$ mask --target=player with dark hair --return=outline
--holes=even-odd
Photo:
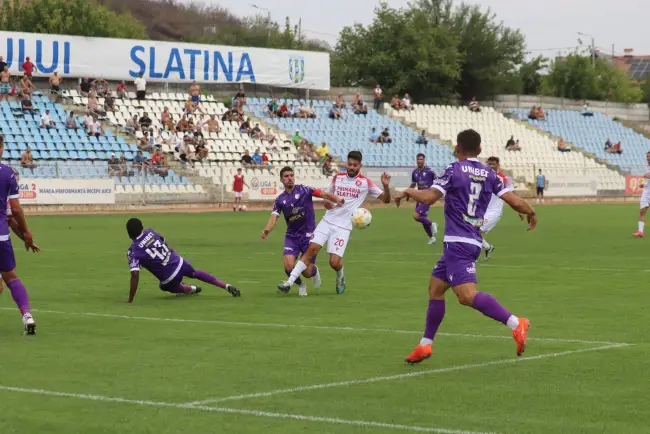
[[[166,241],[161,235],[150,229],[144,229],[141,221],[136,218],[132,218],[127,221],[126,227],[129,238],[133,240],[131,247],[127,250],[127,256],[131,272],[129,303],[133,302],[139,283],[139,273],[141,266],[151,272],[160,282],[160,290],[180,295],[186,295],[197,294],[201,292],[201,287],[186,285],[182,283],[184,277],[197,279],[226,290],[234,297],[239,297],[241,294],[239,289],[216,278],[204,271],[194,269],[190,263],[166,245]]]
[[[434,171],[425,165],[425,156],[422,152],[416,155],[417,168],[412,171],[412,182],[409,188],[414,188],[417,186],[417,190],[425,190],[430,188],[436,178],[436,175]],[[422,224],[425,231],[429,238],[428,244],[435,244],[436,240],[435,235],[437,232],[437,224],[428,219],[428,214],[430,209],[429,205],[418,203],[415,210],[413,217],[415,221]]]
[[[19,188],[15,173],[9,166],[0,163],[0,208],[0,213],[7,215],[7,209],[11,209],[11,218],[0,218],[0,272],[2,279],[10,290],[13,299],[21,313],[25,333],[29,335],[35,335],[36,325],[32,315],[27,290],[16,273],[16,263],[9,232],[9,221],[15,221],[15,232],[24,241],[26,249],[36,252],[40,249],[33,243],[33,237],[27,225],[24,214],[19,201]],[[4,138],[0,135],[0,159],[4,150]]]
[[[461,304],[475,309],[487,316],[508,326],[516,342],[516,352],[519,357],[524,353],[530,321],[511,314],[491,295],[477,290],[477,283],[475,262],[481,254],[482,238],[480,230],[488,204],[493,193],[515,210],[528,216],[529,230],[533,230],[537,223],[537,217],[532,207],[513,193],[511,189],[506,187],[495,171],[479,162],[481,136],[474,130],[465,130],[458,135],[456,149],[458,161],[450,164],[434,183],[431,190],[421,190],[407,189],[394,199],[399,207],[401,199],[409,197],[419,202],[431,205],[445,197],[445,229],[443,255],[432,272],[429,284],[429,303],[424,334],[419,344],[405,360],[408,363],[419,363],[432,355],[431,345],[445,314],[445,293],[451,287]]]
[[[284,244],[284,265],[285,271],[288,277],[295,266],[297,258],[306,252],[315,227],[315,215],[312,197],[322,198],[343,206],[344,200],[329,193],[300,184],[295,184],[294,170],[290,167],[284,167],[280,172],[280,180],[284,187],[284,191],[276,198],[272,213],[266,226],[260,236],[265,240],[276,225],[281,213],[283,214],[287,225]],[[315,288],[319,288],[321,283],[320,274],[316,264],[316,255],[309,261],[308,266],[302,273],[303,277],[311,278]],[[306,285],[299,276],[295,283],[299,284],[299,296],[307,296],[307,291]]]
[[[331,268],[336,271],[336,294],[343,294],[346,286],[342,260],[349,239],[352,226],[351,219],[353,214],[363,203],[368,194],[386,203],[390,203],[390,192],[389,188],[390,176],[386,173],[382,174],[381,180],[384,190],[377,187],[372,181],[361,174],[362,164],[362,154],[358,151],[352,151],[348,153],[347,164],[347,171],[334,176],[329,188],[329,193],[344,199],[343,203],[334,204],[327,202],[325,215],[316,228],[308,248],[291,272],[288,280],[278,286],[278,290],[284,293],[288,292],[291,286],[307,268],[308,265],[326,243],[329,256],[329,263]]]

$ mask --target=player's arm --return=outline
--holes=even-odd
[[[383,173],[381,177],[381,181],[383,188],[383,192],[379,195],[377,196],[377,200],[378,199],[384,203],[389,204],[391,200],[390,187],[389,183],[390,183],[391,176],[387,173]]]
[[[331,193],[322,190],[316,189],[315,189],[313,193],[314,198],[315,197],[324,199],[329,202],[334,203],[340,206],[342,206],[345,202],[344,198],[339,197]]]
[[[261,236],[262,239],[266,239],[270,233],[275,227],[277,223],[279,216],[280,215],[275,212],[273,212],[270,217],[264,230],[262,231]]]
[[[532,230],[536,227],[537,221],[537,217],[535,212],[533,208],[525,201],[519,197],[512,191],[507,191],[502,194],[498,196],[505,202],[514,210],[521,214],[525,215],[529,224],[528,230]]]
[[[130,277],[130,287],[129,298],[128,303],[133,303],[134,298],[138,289],[139,281],[139,270],[131,270]]]
[[[429,190],[418,190],[411,188],[406,189],[395,197],[395,201],[398,208],[402,199],[406,199],[410,198],[414,200],[419,203],[427,204],[428,205],[432,205],[443,197],[443,192],[437,188],[433,188]]]
[[[16,228],[17,232],[23,235],[19,237],[25,242],[25,248],[34,250],[33,238],[31,233],[27,226],[26,220],[24,214],[24,212],[21,206],[17,197],[11,197],[10,195],[9,201],[10,207],[12,211],[12,215],[16,222]]]

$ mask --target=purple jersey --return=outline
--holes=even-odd
[[[166,245],[163,237],[150,229],[145,229],[143,233],[134,240],[131,246],[127,251],[127,255],[131,271],[139,271],[141,267],[149,271],[164,285],[174,279],[181,269],[184,261],[177,253]]]
[[[7,211],[8,199],[19,199],[19,187],[14,173],[12,169],[4,164],[0,164],[0,217],[0,241],[6,241],[10,239],[9,234],[9,227],[7,223],[7,219],[5,218]]]
[[[278,216],[283,213],[287,226],[287,230],[286,235],[293,237],[311,237],[315,227],[315,216],[312,198],[316,190],[310,187],[299,184],[295,185],[291,193],[285,191],[278,196],[275,201],[272,213]]]
[[[439,178],[435,180],[432,187],[442,192],[445,197],[445,230],[444,243],[456,242],[472,244],[481,247],[482,243],[482,237],[480,231],[486,210],[493,194],[499,197],[512,189],[505,186],[502,180],[495,171],[483,164],[475,157],[458,162],[454,162],[447,167]]]
[[[436,178],[435,172],[430,168],[425,165],[422,169],[416,168],[412,173],[412,184],[416,184],[418,190],[426,190],[430,189],[433,183]]]

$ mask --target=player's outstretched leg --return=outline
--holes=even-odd
[[[633,234],[633,236],[641,238],[645,237],[644,236],[644,231],[646,214],[648,209],[647,207],[641,209],[638,224],[638,231]],[[644,206],[643,202],[641,206]]]
[[[410,364],[417,364],[432,356],[432,344],[439,327],[442,322],[445,315],[446,307],[445,298],[445,293],[449,286],[446,282],[432,275],[429,284],[429,294],[430,298],[426,318],[424,334],[419,344],[410,355],[405,358],[405,361]]]
[[[223,281],[202,270],[192,270],[194,271],[192,275],[188,276],[226,290],[228,292],[234,297],[238,297],[241,295],[241,291],[238,288]]]
[[[296,263],[293,269],[289,275],[288,280],[276,286],[279,293],[288,293],[291,287],[297,280],[300,276],[308,267],[307,263],[311,263],[312,259],[315,258],[320,250],[321,246],[314,243],[310,243],[309,248]]]
[[[482,247],[484,251],[485,255],[485,260],[488,260],[495,249],[494,246],[488,243],[485,238],[483,238],[482,243]]]
[[[301,278],[302,277],[298,277],[295,281],[295,282],[299,287],[299,295],[302,296],[306,296],[307,294],[306,285]],[[285,268],[285,273],[287,276],[289,278],[293,269],[293,268],[289,269]]]
[[[21,313],[24,327],[26,334],[31,335],[35,335],[36,325],[31,312],[28,294],[26,289],[19,278],[15,274],[14,272],[10,272],[11,276],[4,279],[11,293],[12,297]]]
[[[429,238],[428,244],[433,244],[436,242],[436,238],[434,236],[437,231],[437,224],[432,222],[428,219],[427,215],[422,215],[417,212],[414,215],[414,220],[422,224],[424,229],[426,233]]]
[[[166,292],[172,293],[178,296],[185,295],[195,295],[199,294],[202,290],[200,286],[187,285],[173,282],[169,284],[161,284],[160,289]]]
[[[329,262],[331,267],[336,273],[336,291],[339,295],[344,293],[346,288],[346,284],[344,272],[344,267],[342,261],[342,257],[335,254],[330,254]]]

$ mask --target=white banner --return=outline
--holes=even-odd
[[[547,179],[547,188],[545,191],[545,195],[552,196],[596,196],[598,181],[596,177],[588,175],[582,176],[568,176],[555,176]]]
[[[113,179],[51,179],[39,178],[33,179],[25,178],[21,178],[19,182],[20,190],[20,200],[21,204],[50,205],[73,204],[115,204],[115,187]]]
[[[55,71],[64,76],[98,78],[133,81],[141,72],[147,81],[190,82],[219,83],[256,83],[281,87],[330,90],[330,66],[329,53],[222,46],[154,41],[148,41],[9,32],[0,31],[0,52],[5,54],[5,59],[12,73],[20,75],[19,68],[28,56],[38,69],[37,75],[49,75]]]
[[[273,201],[284,191],[284,187],[280,181],[279,176],[265,175],[261,175],[259,176],[254,176],[247,182],[251,188],[248,191],[248,199],[252,201]],[[331,178],[324,180],[311,180],[307,179],[299,183],[311,187],[321,189],[327,188],[331,182]]]

